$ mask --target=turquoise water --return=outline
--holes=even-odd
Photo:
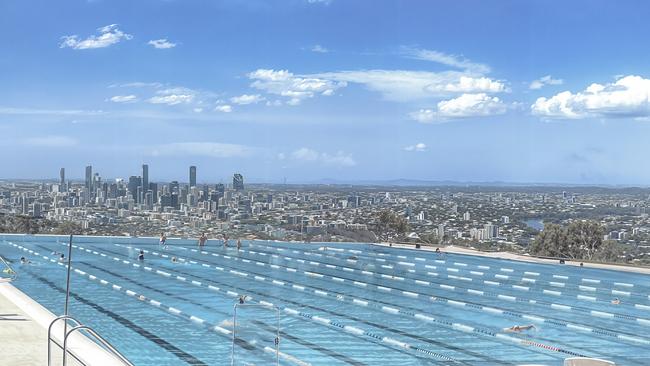
[[[233,349],[236,365],[269,365],[274,363],[277,314],[271,306],[277,306],[280,312],[280,363],[284,365],[522,365],[561,365],[564,357],[585,356],[614,360],[621,365],[650,365],[650,277],[639,274],[556,265],[548,265],[357,244],[301,244],[244,240],[242,249],[226,248],[213,240],[200,252],[194,240],[170,240],[168,249],[160,248],[156,239],[76,237],[73,244],[73,261],[71,314],[91,326],[117,346],[135,365],[229,365]],[[0,236],[0,255],[17,262],[22,255],[34,262],[28,265],[15,265],[20,275],[14,285],[55,313],[63,313],[65,269],[51,252],[67,252],[66,239],[54,237]],[[237,344],[232,348],[232,326],[234,305],[240,295],[247,295],[247,305],[267,305],[238,308]],[[521,333],[504,332],[504,327],[532,324],[537,328]],[[136,260],[140,249],[145,251],[145,261]],[[610,303],[615,297],[622,301],[617,306]]]

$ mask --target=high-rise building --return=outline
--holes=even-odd
[[[91,192],[93,188],[93,184],[92,165],[87,165],[85,171],[85,185],[86,191]]]
[[[233,189],[236,191],[243,191],[244,189],[244,180],[242,175],[238,173],[237,173],[233,175]]]
[[[60,186],[63,186],[65,183],[65,168],[60,168]]]
[[[155,205],[158,201],[158,187],[157,183],[150,182],[149,185],[149,189],[152,193],[152,200]]]
[[[130,176],[128,184],[128,190],[132,198],[137,202],[138,202],[138,188],[140,188],[142,184],[141,185],[142,180],[140,176]]]
[[[146,193],[149,189],[149,175],[148,166],[147,164],[143,164],[142,167],[142,191]]]
[[[196,166],[190,166],[189,169],[189,183],[190,187],[195,187],[196,185]]]

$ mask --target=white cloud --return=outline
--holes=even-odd
[[[404,150],[407,151],[423,152],[426,151],[427,145],[423,143],[417,143],[417,144],[404,147]]]
[[[86,115],[91,116],[104,114],[105,112],[101,110],[78,110],[48,109],[26,108],[4,107],[0,107],[0,114],[15,115]]]
[[[114,96],[109,99],[111,102],[120,103],[126,103],[135,102],[138,98],[134,95],[117,95],[115,96]]]
[[[217,105],[219,106],[215,107],[215,111],[223,112],[224,113],[228,113],[232,112],[233,108],[229,105]]]
[[[468,60],[461,56],[452,55],[437,51],[407,47],[402,47],[402,53],[407,57],[420,60],[430,61],[457,68],[481,74],[490,72],[490,67],[484,64],[475,63]]]
[[[533,114],[548,118],[578,119],[582,118],[606,116],[611,117],[645,117],[650,116],[650,80],[637,76],[631,75],[623,77],[612,83],[602,85],[596,83],[592,84],[583,91],[575,93],[568,91],[561,92],[549,98],[543,97],[538,98],[530,108]]]
[[[464,94],[454,99],[439,101],[436,109],[421,109],[410,114],[411,118],[421,123],[442,122],[451,119],[473,117],[479,117],[506,113],[507,107],[498,97],[492,97],[484,93],[477,94]]]
[[[162,90],[156,92],[157,95],[152,97],[148,99],[148,102],[154,104],[165,104],[169,105],[186,104],[193,102],[195,98],[198,93],[194,90],[188,88],[180,87],[175,87]]]
[[[332,155],[327,153],[320,152],[304,147],[294,151],[290,155],[292,159],[300,161],[322,163],[320,164],[348,167],[354,166],[358,163],[352,158],[352,156],[341,151],[339,151]]]
[[[244,105],[251,104],[255,104],[264,100],[265,98],[258,94],[253,95],[243,94],[243,95],[230,98],[230,101],[235,104]]]
[[[159,39],[155,40],[151,40],[147,43],[157,49],[168,49],[173,48],[178,44],[169,41],[166,39]]]
[[[423,71],[391,70],[361,70],[359,71],[344,71],[315,74],[309,76],[332,82],[354,83],[361,84],[370,90],[381,93],[385,99],[400,102],[433,98],[452,95],[459,92],[472,93],[490,92],[489,93],[508,91],[505,84],[500,81],[481,76],[469,76],[465,73],[456,71],[433,72]]]
[[[62,37],[62,43],[60,44],[60,48],[70,48],[79,50],[86,49],[92,49],[108,47],[114,44],[116,44],[123,40],[128,40],[133,39],[131,35],[125,33],[118,29],[117,24],[112,24],[97,29],[100,34],[91,36],[81,41],[77,35],[66,36]]]
[[[536,90],[540,89],[546,85],[562,85],[564,81],[562,80],[564,79],[553,79],[551,75],[547,75],[531,82],[529,86],[529,89]]]
[[[51,135],[53,136],[36,137],[28,138],[23,141],[27,145],[39,147],[69,147],[77,145],[78,141],[72,138],[65,136]]]
[[[251,86],[257,89],[262,90],[268,93],[289,98],[287,104],[294,105],[300,104],[302,100],[314,97],[316,94],[331,95],[334,90],[346,86],[346,82],[329,80],[322,78],[307,76],[297,76],[286,70],[259,69],[247,75],[253,81]]]
[[[167,144],[155,147],[151,150],[151,155],[156,156],[202,156],[216,158],[244,157],[252,155],[255,151],[255,148],[237,144],[206,142],[183,142],[181,143],[175,143]]]
[[[311,49],[312,52],[321,53],[328,53],[329,51],[328,49],[320,45],[316,44]]]

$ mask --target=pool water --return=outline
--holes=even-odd
[[[635,273],[494,259],[474,256],[392,248],[368,244],[303,244],[244,240],[242,249],[224,248],[220,241],[210,241],[200,251],[194,240],[168,239],[168,247],[160,248],[156,239],[116,237],[75,237],[73,243],[70,314],[96,329],[136,365],[225,365],[233,358],[236,365],[272,365],[278,356],[281,365],[561,365],[565,357],[584,356],[612,360],[621,365],[650,365],[650,276]],[[54,252],[67,252],[67,238],[51,236],[6,236],[0,236],[0,255],[13,261],[19,275],[15,286],[58,315],[63,312],[66,269]],[[534,325],[533,329],[512,333],[505,329],[515,325]],[[237,306],[237,321],[233,328],[235,305],[241,295],[246,295],[245,306]],[[22,255],[33,261],[30,265],[17,264]],[[136,258],[142,249],[145,260]]]

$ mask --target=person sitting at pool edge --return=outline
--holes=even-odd
[[[536,329],[537,328],[533,325],[532,324],[528,325],[517,325],[507,328],[502,329],[506,332],[520,332],[532,329]]]
[[[144,251],[142,250],[141,249],[138,256],[138,260],[143,261],[144,259]]]

